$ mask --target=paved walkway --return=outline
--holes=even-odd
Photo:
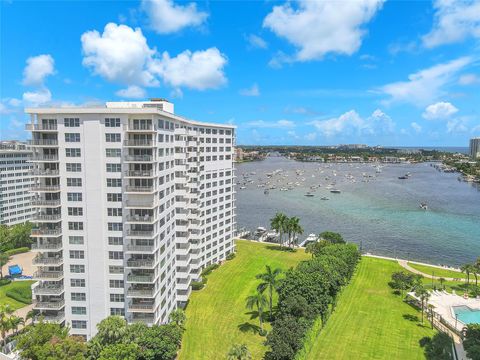
[[[35,255],[35,253],[31,251],[28,252],[19,254],[11,256],[11,259],[8,264],[7,264],[2,267],[2,271],[4,275],[8,275],[8,266],[16,264],[21,266],[23,270],[23,275],[27,275],[29,276],[33,275],[34,269],[33,264],[32,266],[32,261]]]

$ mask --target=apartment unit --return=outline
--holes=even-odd
[[[96,333],[96,324],[108,315],[122,315],[130,322],[167,323],[170,312],[186,302],[191,292],[191,281],[199,280],[203,266],[222,261],[234,250],[235,214],[234,172],[233,161],[235,130],[232,126],[191,121],[174,114],[174,105],[160,98],[142,102],[108,102],[105,107],[27,109],[32,121],[26,128],[32,132],[33,161],[35,165],[34,206],[36,210],[35,227],[31,235],[37,239],[33,249],[39,253],[33,262],[39,267],[34,277],[39,281],[34,288],[35,307],[47,320],[68,324],[73,334],[91,337]]]
[[[26,222],[30,220],[33,210],[30,203],[32,196],[30,189],[33,183],[31,170],[33,165],[29,162],[32,154],[31,149],[26,144],[16,141],[0,141],[0,224],[13,225]]]
[[[476,137],[478,138],[474,138],[470,139],[470,155],[472,159],[476,160],[480,160],[480,137]]]

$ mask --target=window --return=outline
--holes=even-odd
[[[109,273],[112,274],[123,274],[124,269],[123,268],[122,266],[109,266]]]
[[[79,221],[69,221],[68,224],[68,230],[83,230],[83,222]]]
[[[124,302],[124,294],[110,294],[110,302]]]
[[[64,121],[64,126],[67,127],[79,127],[80,125],[79,118],[65,118]]]
[[[75,315],[86,315],[86,307],[84,307],[72,306],[72,314]]]
[[[85,265],[70,265],[70,272],[73,273],[85,273]]]
[[[80,245],[84,244],[84,240],[83,236],[69,236],[69,244],[76,245]]]
[[[112,202],[121,202],[122,200],[122,194],[112,193],[107,193],[107,201]]]
[[[79,163],[66,163],[66,171],[69,172],[81,172],[81,164]]]
[[[72,329],[86,329],[87,327],[87,322],[83,320],[72,320],[72,325],[71,323]]]
[[[122,260],[123,258],[123,252],[119,251],[109,251],[109,259],[114,260]]]
[[[121,157],[121,149],[106,149],[106,157]]]
[[[71,300],[74,301],[86,301],[86,294],[84,293],[76,293],[72,292],[71,295]]]
[[[85,287],[85,279],[70,279],[71,287]]]
[[[71,260],[72,259],[84,259],[84,251],[82,250],[70,250],[69,255]]]
[[[106,140],[106,142],[121,142],[121,134],[117,133],[107,133],[105,134]]]
[[[105,118],[105,127],[120,127],[120,118]]]
[[[68,207],[68,215],[71,216],[82,216],[83,214],[83,208],[79,207]]]
[[[80,134],[78,133],[65,133],[65,142],[80,142]]]
[[[122,179],[108,178],[107,179],[107,187],[121,187],[122,185]],[[107,165],[107,172],[108,170],[108,163]]]
[[[67,148],[65,149],[66,155],[66,157],[80,157],[81,155],[81,149],[75,148]]]
[[[111,308],[110,311],[110,315],[123,316],[125,315],[125,312],[124,308]]]
[[[109,172],[121,172],[121,164],[113,164],[107,163],[106,166],[106,171]]]
[[[82,179],[80,178],[67,178],[67,186],[72,187],[78,187],[82,186]]]
[[[122,216],[122,208],[108,208],[107,211],[108,216]]]
[[[75,202],[82,201],[82,193],[67,193],[67,200],[70,201]]]
[[[109,282],[110,288],[124,288],[124,281],[122,280],[110,280]]]
[[[121,223],[113,223],[109,222],[108,225],[108,230],[111,231],[122,231],[123,229],[123,224]]]

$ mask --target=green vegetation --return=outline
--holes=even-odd
[[[26,247],[30,248],[32,241],[30,237],[32,228],[32,224],[27,222],[27,223],[10,226],[4,225],[0,225],[0,252],[5,252],[9,250]]]
[[[0,304],[4,305],[8,305],[14,310],[24,307],[26,304],[30,304],[32,296],[31,293],[31,286],[35,281],[14,281],[0,287]]]
[[[439,332],[433,336],[433,338],[426,337],[420,340],[420,345],[424,347],[425,357],[429,360],[449,360],[454,359],[453,355],[454,357],[452,346],[453,345],[452,340],[449,335]]]
[[[431,337],[436,333],[428,325],[422,326],[418,310],[405,303],[399,295],[395,295],[388,285],[392,273],[403,270],[396,262],[382,259],[363,257],[351,282],[342,292],[335,310],[306,358],[313,359],[425,359],[424,351],[421,347],[419,341],[426,336]]]
[[[473,360],[480,360],[480,324],[471,324],[467,326],[467,330],[465,338],[463,344],[468,357]]]
[[[237,252],[235,259],[227,262],[209,276],[208,286],[204,290],[192,293],[186,311],[187,318],[181,350],[179,355],[179,359],[224,359],[230,351],[232,346],[237,343],[246,345],[253,359],[260,359],[267,349],[263,343],[265,339],[258,334],[258,319],[252,318],[252,314],[245,310],[245,299],[255,292],[257,287],[262,281],[256,279],[256,275],[265,271],[265,265],[269,265],[273,269],[279,268],[285,270],[296,265],[302,260],[306,260],[310,257],[301,249],[294,252],[274,245],[238,240],[236,244]],[[264,327],[268,330],[270,326],[267,322]],[[276,299],[274,295],[274,308]]]
[[[16,255],[21,253],[25,253],[31,250],[30,249],[29,247],[19,247],[21,248],[16,248],[9,250],[5,251],[5,254],[9,256],[11,256]]]
[[[438,277],[451,278],[459,279],[462,278],[467,278],[465,274],[457,271],[428,266],[426,265],[422,265],[410,262],[408,262],[408,265],[413,268],[428,275],[433,275]]]
[[[14,314],[14,309],[10,305],[1,303],[0,308],[0,330],[2,342],[2,345],[4,345],[7,332],[13,330],[16,335],[18,331],[19,326],[25,324],[26,319],[19,317]]]
[[[276,230],[279,235],[279,240],[282,247],[286,245],[293,248],[298,245],[298,239],[297,235],[302,234],[304,230],[300,225],[300,219],[297,217],[288,217],[284,214],[279,212],[280,213],[276,213],[275,217],[271,219],[271,229]],[[284,239],[284,235],[287,235],[286,239]]]

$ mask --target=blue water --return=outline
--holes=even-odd
[[[455,306],[454,305],[453,310],[459,320],[465,324],[480,323],[480,310],[472,309],[467,306]]]
[[[439,264],[458,265],[475,260],[480,254],[480,192],[477,186],[458,181],[458,175],[439,172],[428,164],[415,164],[385,165],[378,174],[371,164],[336,164],[302,163],[280,157],[269,157],[265,161],[239,164],[237,168],[237,181],[243,182],[243,173],[256,172],[248,177],[255,182],[245,184],[246,189],[237,188],[237,224],[252,229],[262,225],[268,227],[270,220],[278,210],[290,216],[298,216],[305,231],[301,239],[311,233],[319,233],[326,230],[338,231],[348,240],[361,244],[363,250],[378,254],[400,257]],[[256,186],[267,180],[265,174],[281,168],[288,177],[274,176],[270,181],[278,187],[264,196],[264,189]],[[298,182],[302,184],[290,191],[278,191],[286,182]],[[341,194],[332,194],[324,187],[334,181]],[[315,197],[304,197],[311,185],[323,185],[314,192]],[[420,209],[419,202],[426,202],[429,207],[427,211]],[[413,175],[407,180],[397,179],[408,172]],[[363,182],[363,173],[372,176]],[[304,171],[302,175],[296,176],[296,169]],[[323,195],[331,199],[327,201],[320,200]],[[353,177],[354,182],[345,176]]]

